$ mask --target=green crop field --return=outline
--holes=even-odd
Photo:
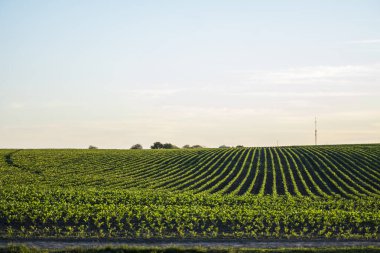
[[[144,150],[0,150],[0,238],[114,238],[144,239],[149,238],[250,238],[254,239],[295,238],[333,238],[380,239],[380,144],[366,145],[347,145],[259,148]]]

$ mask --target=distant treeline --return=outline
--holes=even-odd
[[[155,142],[149,147],[152,149],[178,149],[181,148],[171,143],[167,143]],[[195,144],[197,145],[189,145],[187,144],[182,147],[184,149],[191,149],[202,148],[206,148],[206,146]],[[130,149],[143,149],[143,146],[140,144],[133,144]],[[233,148],[233,146],[222,145],[218,147],[221,148]],[[89,149],[98,149],[98,147],[91,145],[90,144]],[[244,148],[244,146],[242,145],[237,145],[236,148]]]

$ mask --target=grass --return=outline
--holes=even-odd
[[[209,253],[279,253],[353,253],[376,253],[380,252],[380,247],[353,247],[331,248],[290,248],[268,249],[240,248],[216,248],[194,247],[122,247],[111,247],[89,248],[85,248],[55,249],[41,249],[22,246],[10,246],[6,248],[0,248],[0,253],[10,252],[11,253],[42,253],[46,252],[63,253],[135,253]]]

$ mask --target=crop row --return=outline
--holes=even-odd
[[[74,238],[230,238],[342,238],[379,239],[380,230],[380,203],[377,198],[367,197],[360,199],[296,197],[282,196],[259,196],[251,195],[241,196],[210,194],[194,194],[147,190],[89,190],[66,189],[25,186],[18,186],[13,188],[0,188],[0,238],[28,238],[43,237]]]
[[[269,195],[273,196],[286,195],[290,196],[335,197],[353,198],[370,196],[378,197],[380,193],[380,145],[340,145],[334,146],[282,147],[253,148],[209,149],[172,150],[21,150],[17,151],[7,150],[1,150],[0,154],[4,157],[0,169],[2,182],[6,184],[36,184],[49,186],[94,188],[109,189],[159,189],[177,192],[187,192],[232,195]]]

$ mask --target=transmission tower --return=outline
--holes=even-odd
[[[315,145],[317,145],[317,119],[315,116]]]

